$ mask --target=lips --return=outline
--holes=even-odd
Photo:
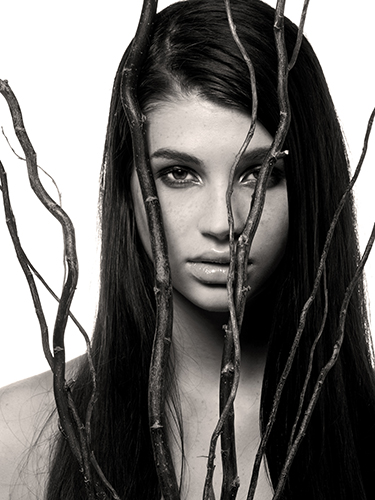
[[[198,259],[188,262],[187,265],[190,272],[194,278],[203,283],[214,285],[226,285],[228,278],[230,260],[228,254],[219,256],[220,255],[205,255]]]
[[[214,262],[210,262],[190,262],[187,264],[190,271],[194,278],[201,282],[209,284],[226,285],[228,277],[229,263],[226,264]]]

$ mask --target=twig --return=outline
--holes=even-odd
[[[78,269],[75,247],[74,229],[70,220],[65,213],[50,197],[43,187],[39,180],[36,159],[36,154],[27,135],[23,122],[22,115],[18,102],[7,82],[0,80],[0,91],[7,101],[12,117],[15,132],[25,154],[30,183],[33,190],[43,204],[59,221],[63,227],[64,241],[69,271],[58,310],[55,326],[53,346],[54,350],[54,360],[53,364],[55,397],[62,427],[67,435],[73,451],[78,460],[81,456],[69,413],[67,398],[65,392],[65,356],[63,336],[69,309],[77,283]]]
[[[221,496],[221,500],[235,499],[239,485],[239,479],[237,473],[236,447],[234,425],[234,411],[233,404],[238,387],[240,368],[239,320],[235,306],[233,289],[236,264],[234,233],[234,221],[231,203],[235,171],[240,160],[247,148],[254,134],[256,124],[257,106],[258,101],[257,97],[255,73],[251,60],[240,40],[233,19],[229,0],[224,0],[229,26],[234,40],[248,68],[252,92],[252,114],[250,127],[244,142],[239,151],[231,168],[226,196],[229,229],[230,235],[230,265],[227,284],[230,319],[225,331],[220,380],[220,419],[211,439],[210,450],[207,466],[207,473],[205,485],[204,498],[208,498],[212,487],[215,454],[217,438],[221,430],[221,442],[223,475]]]
[[[284,31],[284,18],[285,0],[278,0],[275,12],[274,32],[278,63],[278,83],[277,90],[280,113],[279,125],[269,152],[263,163],[256,187],[253,201],[254,207],[254,216],[249,216],[244,232],[248,237],[250,244],[257,228],[265,200],[265,196],[266,182],[270,171],[281,150],[289,127],[290,119],[290,109],[288,93],[288,63]],[[273,423],[271,416],[267,426],[268,430],[262,438],[255,460],[247,500],[252,500],[255,493],[260,467],[269,433]],[[246,253],[246,246],[249,242],[248,241],[241,241],[243,248],[242,252]],[[244,304],[246,296],[243,294],[238,299]],[[243,269],[243,275],[244,277],[247,269]]]
[[[54,185],[56,189],[58,195],[59,201],[59,206],[62,207],[62,194],[55,180],[54,179],[48,172],[38,165],[37,167],[48,177],[49,177],[51,181]],[[3,136],[4,136],[10,148],[16,157],[21,160],[26,162],[26,159],[19,155],[12,146],[5,132],[3,127],[1,127]]]
[[[297,39],[293,52],[291,59],[288,65],[288,73],[293,68],[297,60],[297,59],[302,42],[303,38],[303,33],[306,16],[309,3],[309,0],[305,0],[304,3],[299,26],[297,35]]]
[[[3,201],[6,220],[9,231],[16,253],[17,257],[28,283],[34,305],[35,310],[40,326],[43,350],[48,363],[53,371],[54,363],[53,357],[49,345],[49,339],[47,322],[46,322],[38,292],[33,276],[30,270],[29,262],[22,248],[18,235],[17,227],[11,205],[6,173],[1,160],[0,163],[0,170],[1,188],[3,197]]]
[[[48,289],[59,302],[58,310],[55,323],[53,339],[53,356],[50,351],[49,346],[48,330],[33,277],[29,268],[34,269],[29,262],[21,246],[17,233],[17,229],[10,203],[5,172],[1,164],[1,181],[7,220],[18,258],[27,278],[41,327],[43,348],[53,373],[55,399],[61,426],[74,455],[78,461],[85,477],[85,484],[89,497],[93,497],[94,491],[92,487],[89,457],[90,433],[90,421],[94,404],[96,400],[96,376],[91,357],[89,338],[77,321],[73,318],[86,339],[88,360],[93,382],[93,391],[88,405],[86,417],[86,424],[88,431],[85,435],[77,419],[78,414],[73,401],[67,390],[65,379],[65,359],[64,336],[67,320],[70,315],[70,308],[78,278],[78,264],[75,247],[74,228],[69,218],[59,205],[54,202],[43,187],[38,176],[38,166],[36,160],[36,155],[25,129],[21,111],[18,102],[7,81],[0,80],[0,91],[8,103],[12,118],[15,132],[25,155],[30,184],[33,190],[43,204],[62,225],[64,240],[64,253],[68,267],[68,271],[61,298],[59,300],[38,273],[37,274]],[[77,439],[71,413],[75,419],[81,444]]]
[[[312,370],[315,351],[317,345],[323,333],[326,322],[328,315],[328,293],[326,275],[326,267],[324,266],[323,282],[325,302],[322,321],[321,326],[317,335],[314,341],[310,351],[309,362],[307,371],[303,387],[300,396],[299,406],[297,412],[289,441],[287,455],[288,455],[292,446],[294,439],[295,434],[301,414],[308,385],[311,375]]]
[[[91,355],[91,345],[89,337],[83,327],[69,310],[68,314],[83,336],[86,344],[86,349],[88,361],[92,379],[93,387],[92,394],[88,406],[86,419],[87,439],[88,443],[90,443],[90,431],[91,427],[90,423],[93,409],[97,398],[96,374]],[[17,229],[15,220],[13,214],[11,215],[14,226],[14,232],[15,236],[18,240],[16,244],[14,240],[13,241],[22,253],[22,259],[33,272],[53,297],[57,302],[61,302],[59,298],[53,291],[45,280],[31,263],[23,250],[17,235]],[[42,342],[44,353],[52,369],[52,355],[49,348],[48,330],[45,326],[41,327],[42,333]],[[58,194],[60,207],[62,207],[62,195],[53,177],[41,167],[37,166],[44,174],[48,176],[54,185]],[[4,136],[10,148],[17,158],[23,161],[27,160],[20,156],[11,145],[9,140],[2,127],[2,135]],[[66,277],[66,267],[65,256],[64,259],[64,282]],[[42,310],[40,303],[36,310]],[[10,201],[9,202],[9,208],[11,212]],[[6,197],[9,199],[9,195]]]
[[[355,274],[347,288],[343,302],[340,310],[339,319],[339,325],[338,330],[339,336],[334,345],[331,357],[327,363],[322,369],[315,385],[313,393],[299,430],[283,466],[275,492],[273,500],[279,500],[281,494],[289,471],[300,444],[304,436],[323,386],[325,380],[329,372],[336,363],[340,352],[344,337],[345,324],[348,305],[357,282],[363,271],[363,269],[373,245],[375,238],[375,223],[362,258],[358,266]]]
[[[288,376],[302,335],[304,330],[308,312],[315,299],[320,283],[321,278],[330,246],[337,223],[342,210],[353,187],[360,173],[366,154],[370,135],[375,115],[375,108],[370,116],[365,136],[363,150],[355,172],[344,193],[336,210],[326,237],[317,273],[311,294],[304,305],[300,317],[299,325],[285,366],[279,382],[277,386],[270,415],[256,455],[249,493],[248,500],[252,500],[255,491],[257,478],[259,473],[260,465],[265,449],[266,445],[274,423],[282,393]]]
[[[95,457],[94,452],[92,452],[91,455],[91,462],[98,476],[109,491],[111,494],[114,500],[121,500],[115,489],[113,487],[109,482],[105,476]]]
[[[48,172],[38,165],[37,164],[37,168],[43,172],[50,179],[54,186],[57,192],[59,201],[59,206],[62,207],[62,194],[57,184],[54,179]],[[19,155],[12,146],[7,136],[4,131],[3,127],[1,127],[2,129],[2,133],[6,140],[10,148],[16,157],[21,160],[26,162],[26,159]],[[63,261],[64,275],[63,282],[65,282],[67,273],[67,269],[65,255],[65,249],[64,247],[63,256]]]
[[[151,169],[143,124],[144,120],[137,98],[137,82],[142,63],[147,52],[151,29],[157,6],[157,0],[144,0],[140,21],[132,44],[130,52],[121,76],[121,101],[131,130],[134,160],[141,188],[147,216],[151,241],[155,274],[155,294],[157,307],[156,328],[151,362],[149,384],[149,417],[154,455],[160,486],[164,500],[175,500],[179,498],[179,490],[164,426],[165,414],[165,371],[168,361],[172,330],[172,290],[166,240],[162,223],[161,210]]]

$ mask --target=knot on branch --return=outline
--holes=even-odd
[[[61,346],[57,346],[54,348],[54,352],[55,354],[59,352],[64,351],[64,348],[60,347]]]
[[[60,432],[64,438],[65,439],[66,439],[67,441],[68,437],[64,429],[61,424],[60,419],[58,421],[58,428]]]
[[[163,428],[163,425],[157,420],[150,428],[153,430],[157,430],[158,429]]]
[[[224,331],[224,337],[225,339],[228,335],[232,335],[232,327],[230,325],[226,324],[222,327]]]
[[[242,287],[241,292],[243,294],[250,292],[251,288],[251,286],[249,285],[247,286]]]
[[[277,153],[276,157],[277,159],[281,159],[289,155],[289,150],[284,150],[284,151]]]
[[[248,235],[242,233],[238,239],[238,246],[243,246],[248,244],[249,240],[249,239]]]
[[[238,489],[240,485],[240,480],[239,476],[235,476],[237,477],[235,478],[234,479],[231,483],[231,488],[236,489]]]
[[[230,373],[234,373],[234,367],[233,363],[229,362],[223,368],[221,372],[222,376],[223,375]]]
[[[150,196],[146,198],[145,203],[152,203],[154,201],[158,201],[158,198],[155,196]]]
[[[277,156],[273,156],[269,159],[268,163],[270,166],[274,166],[277,160]]]

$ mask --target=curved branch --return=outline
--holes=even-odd
[[[144,0],[140,21],[132,44],[130,52],[121,76],[121,102],[126,115],[131,132],[132,138],[134,162],[140,184],[147,215],[152,248],[155,273],[155,292],[157,307],[156,327],[149,378],[149,418],[155,461],[160,485],[164,500],[176,500],[180,495],[164,426],[165,414],[165,371],[168,361],[172,331],[172,288],[166,240],[162,223],[162,213],[150,164],[144,126],[144,119],[137,100],[137,83],[142,63],[146,55],[153,21],[156,12],[157,2],[153,0]]]
[[[338,331],[339,335],[333,347],[333,351],[330,359],[322,369],[316,382],[313,393],[303,419],[298,433],[284,463],[274,495],[273,500],[278,500],[280,499],[287,476],[300,444],[306,433],[306,430],[319,397],[325,380],[328,374],[336,363],[339,355],[344,338],[347,310],[351,296],[364,267],[375,240],[375,223],[362,258],[358,266],[355,274],[347,288],[343,302],[340,310]]]
[[[38,169],[36,159],[36,154],[29,139],[24,126],[22,115],[18,102],[7,81],[0,80],[0,91],[8,103],[12,118],[15,132],[24,152],[26,160],[30,184],[36,195],[43,204],[61,224],[63,229],[65,252],[68,265],[68,273],[66,282],[64,286],[57,314],[54,331],[53,342],[54,358],[53,367],[55,396],[62,427],[72,443],[72,448],[78,460],[81,460],[78,443],[74,431],[71,419],[69,415],[69,409],[65,391],[65,363],[64,332],[71,303],[78,279],[78,267],[75,246],[74,228],[69,218],[59,205],[54,202],[42,185],[38,176]]]
[[[68,267],[68,271],[61,298],[57,298],[48,285],[32,266],[22,248],[18,237],[16,223],[11,209],[5,172],[2,165],[0,169],[3,195],[8,225],[16,252],[22,267],[27,278],[41,328],[43,349],[53,373],[53,387],[60,424],[74,455],[79,463],[84,475],[86,490],[89,498],[93,498],[94,490],[91,478],[89,449],[90,443],[90,423],[92,412],[96,399],[96,376],[91,357],[90,342],[85,331],[70,312],[70,307],[76,287],[78,278],[78,262],[76,253],[74,228],[70,219],[62,209],[49,195],[45,190],[39,179],[36,155],[25,129],[19,104],[7,81],[0,80],[0,92],[7,101],[12,117],[15,132],[25,155],[30,184],[34,192],[43,204],[60,223],[62,227],[64,240],[64,254]],[[81,424],[73,401],[66,386],[65,375],[65,356],[64,337],[67,320],[71,316],[85,338],[89,365],[93,384],[93,389],[86,413],[86,428]],[[53,356],[49,348],[48,330],[32,273],[31,269],[59,303],[54,329],[53,340]]]
[[[282,393],[293,362],[301,338],[305,327],[308,312],[315,299],[318,290],[333,236],[340,214],[359,175],[367,152],[368,144],[375,115],[375,108],[370,116],[365,136],[363,150],[355,172],[344,193],[337,208],[330,226],[323,249],[317,273],[311,294],[307,300],[301,312],[299,324],[286,364],[277,387],[270,415],[263,435],[259,446],[254,466],[248,500],[252,500],[255,491],[257,478],[259,473],[260,465],[265,449],[266,445],[274,423]]]

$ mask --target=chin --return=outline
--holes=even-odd
[[[195,304],[202,309],[208,312],[219,313],[228,313],[229,311],[229,307],[228,303],[224,304],[220,304],[217,303],[213,304],[203,304],[205,305]]]
[[[226,287],[221,287],[215,290],[210,289],[207,294],[204,294],[193,297],[190,299],[193,304],[203,310],[212,313],[228,313],[229,311],[228,296]]]

